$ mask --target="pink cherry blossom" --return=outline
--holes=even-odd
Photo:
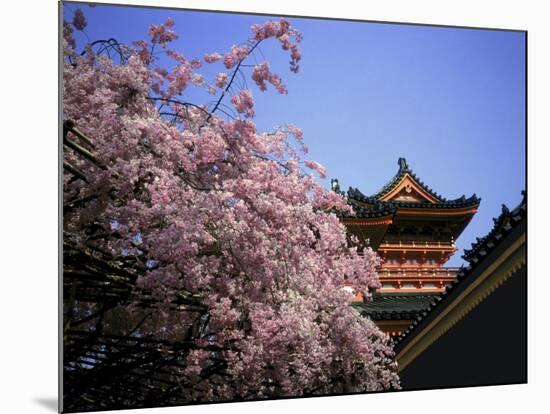
[[[266,22],[262,25],[253,25],[252,30],[254,34],[254,39],[260,41],[275,37],[281,44],[282,50],[291,50],[291,55],[290,66],[292,71],[296,73],[299,71],[299,67],[298,63],[301,59],[301,54],[298,48],[297,44],[301,42],[302,38],[301,34],[296,30],[292,28],[289,21],[285,19],[281,19],[275,22],[271,21]]]
[[[75,10],[72,23],[77,30],[83,31],[85,28],[87,24],[84,14],[80,8],[79,8]]]
[[[264,62],[260,64],[255,66],[252,73],[252,78],[260,89],[263,91],[267,90],[266,81],[272,84],[280,94],[287,94],[287,89],[282,83],[281,78],[276,74],[271,72],[269,66],[268,62]]]
[[[252,78],[260,89],[263,91],[267,90],[266,82],[270,77],[271,72],[270,71],[268,62],[263,62],[263,63],[255,66],[252,74]]]
[[[287,94],[288,92],[286,87],[282,82],[281,78],[277,74],[273,73],[271,73],[269,77],[269,81],[275,88],[280,94]]]
[[[305,160],[304,162],[307,167],[314,170],[318,172],[321,178],[325,178],[326,176],[326,170],[322,165],[317,162],[309,160]]]
[[[304,136],[303,131],[298,127],[294,125],[290,124],[288,124],[287,127],[288,131],[295,136],[298,140],[302,141]]]
[[[164,24],[156,25],[150,25],[148,33],[153,44],[159,44],[162,48],[166,48],[167,44],[178,38],[175,32],[169,29],[174,26],[174,19],[168,18]]]
[[[134,41],[133,44],[135,48],[136,53],[144,63],[149,63],[151,60],[150,46],[148,42],[144,40],[137,40],[139,41]]]
[[[205,54],[204,56],[204,60],[208,63],[213,63],[222,59],[223,57],[223,56],[216,52],[215,53],[209,54]]]
[[[352,297],[341,288],[349,285],[369,300],[379,281],[376,271],[379,256],[353,239],[350,245],[345,229],[333,210],[351,211],[344,197],[321,186],[312,174],[303,174],[301,164],[326,177],[326,169],[313,160],[303,160],[303,132],[293,124],[270,131],[259,131],[251,118],[256,113],[251,91],[232,88],[231,102],[244,119],[235,119],[215,110],[211,102],[187,102],[189,85],[207,86],[194,61],[177,52],[169,54],[177,64],[161,68],[143,53],[150,42],[135,42],[131,58],[115,61],[88,48],[82,56],[76,50],[70,25],[64,25],[63,116],[93,141],[95,162],[66,150],[64,160],[85,174],[86,182],[65,171],[63,179],[64,241],[89,254],[109,257],[114,267],[137,275],[130,300],[106,311],[102,325],[106,332],[121,335],[132,331],[145,315],[139,304],[145,300],[155,305],[152,316],[140,325],[140,335],[186,345],[178,357],[182,367],[177,377],[179,400],[187,403],[377,391],[399,388],[399,379],[393,367],[391,341],[371,320],[359,316],[350,305]],[[291,70],[298,70],[300,36],[287,19],[253,26],[249,43],[277,40],[291,52]],[[250,58],[248,47],[234,47],[223,55],[224,65],[233,72],[216,76],[216,86],[226,88],[240,60]],[[281,92],[280,77],[270,71],[267,61],[251,73],[238,68],[260,87],[268,82]],[[150,28],[151,42],[168,50],[168,43],[175,38],[172,20]],[[74,306],[79,320],[100,310],[100,304],[82,302]],[[227,109],[223,90],[215,100]],[[220,54],[203,58],[210,63],[223,59]],[[91,323],[80,328],[93,332]]]
[[[64,47],[63,51],[65,56],[68,56],[73,54],[76,46],[75,41],[73,34],[73,29],[70,24],[65,21],[63,23],[63,41]]]
[[[225,87],[227,84],[228,78],[228,74],[222,72],[217,75],[216,78],[215,82],[217,87],[221,89]]]
[[[187,63],[187,59],[180,53],[174,50],[167,50],[166,53],[167,56],[169,56],[179,63],[182,64],[183,64]]]
[[[230,51],[224,55],[224,64],[227,69],[231,69],[242,60],[246,58],[250,52],[249,48],[245,46],[246,47],[233,46]]]
[[[242,90],[239,94],[232,97],[231,101],[239,113],[244,113],[246,117],[251,117],[255,115],[254,107],[254,103],[251,92],[248,90]]]
[[[200,86],[206,85],[205,84],[205,80],[203,75],[199,74],[194,74],[192,77],[192,81],[195,85]]]

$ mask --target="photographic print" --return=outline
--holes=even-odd
[[[475,28],[120,5],[62,2],[60,6],[60,145],[62,153],[61,385],[60,396],[62,412],[92,411],[520,383],[527,382],[526,32],[501,28]]]

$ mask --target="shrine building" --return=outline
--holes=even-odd
[[[340,191],[338,180],[332,180],[332,190],[344,194],[356,215],[343,214],[340,218],[350,232],[365,243],[360,247],[369,246],[378,253],[382,261],[378,269],[381,286],[371,301],[364,301],[358,294],[354,306],[364,315],[375,321],[380,328],[391,336],[397,336],[404,332],[418,316],[424,312],[437,295],[445,291],[446,287],[456,280],[459,269],[455,267],[445,267],[446,262],[457,250],[455,242],[477,211],[481,199],[475,195],[448,200],[431,190],[409,167],[404,157],[398,159],[399,168],[395,176],[376,194],[367,196],[356,188],[350,188],[346,194]]]
[[[395,353],[395,361],[403,389],[429,389],[443,387],[525,383],[527,379],[527,193],[516,208],[510,210],[503,204],[500,216],[495,218],[493,229],[474,243],[462,256],[467,264],[459,268],[444,266],[457,249],[455,242],[477,211],[481,200],[475,195],[448,200],[435,193],[412,172],[404,158],[400,158],[398,173],[377,193],[368,197],[357,189],[350,188],[347,193],[341,192],[337,180],[332,180],[332,190],[345,196],[355,213],[339,216],[350,234],[360,239],[360,248],[371,247],[382,258],[378,270],[381,286],[373,295],[372,301],[366,301],[357,294],[353,305],[363,316],[371,319],[393,339]]]

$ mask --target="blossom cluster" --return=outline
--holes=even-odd
[[[148,32],[152,42],[155,44],[159,44],[162,48],[166,48],[167,44],[173,41],[178,37],[176,33],[170,28],[174,26],[174,21],[172,18],[168,18],[163,24],[157,25],[151,25]]]
[[[226,69],[233,69],[238,70],[241,63],[249,57],[262,42],[272,38],[277,39],[280,43],[283,50],[290,52],[290,70],[297,73],[299,69],[298,63],[301,59],[301,53],[298,46],[302,38],[301,33],[293,28],[288,20],[284,19],[277,21],[268,21],[261,25],[257,24],[252,26],[252,35],[247,44],[239,46],[233,45],[231,49],[223,55],[217,52],[203,55],[204,61],[211,64],[222,60]],[[267,90],[266,82],[271,83],[280,94],[287,94],[287,89],[279,75],[270,71],[269,62],[263,62],[254,66],[251,77],[259,88],[263,91]],[[217,77],[214,85],[222,90],[227,85]],[[212,85],[209,92],[216,93]]]
[[[205,81],[197,72],[201,63],[172,52],[176,64],[174,69],[155,67],[143,52],[148,41],[135,45],[135,53],[128,61],[115,62],[104,55],[92,57],[75,53],[71,30],[64,29],[64,63],[63,115],[94,141],[94,154],[101,166],[67,151],[66,160],[86,174],[87,182],[64,174],[64,203],[73,207],[64,214],[64,234],[85,248],[92,246],[115,257],[135,257],[138,262],[147,264],[139,277],[134,292],[137,301],[142,294],[155,299],[159,310],[139,328],[142,334],[174,341],[190,341],[180,382],[184,398],[190,402],[384,390],[399,387],[399,380],[392,367],[393,352],[389,339],[370,320],[360,317],[350,305],[353,296],[341,288],[351,283],[368,299],[379,283],[375,269],[379,258],[368,247],[362,252],[348,244],[346,230],[332,210],[349,208],[341,195],[328,191],[298,167],[303,164],[325,177],[326,171],[317,162],[301,159],[302,154],[290,143],[292,137],[301,143],[305,137],[298,127],[290,125],[269,133],[260,132],[250,117],[254,115],[252,95],[247,89],[233,95],[231,102],[244,119],[225,119],[200,104],[182,105],[176,100],[189,84],[204,85]],[[291,50],[288,36],[298,35],[287,20],[253,26],[253,38],[257,41],[275,37]],[[106,315],[105,326],[127,332],[143,315],[130,304],[117,308],[117,316]],[[176,37],[171,20],[150,29],[151,42],[164,47]],[[282,88],[267,64],[252,72],[256,82],[269,82],[278,88]],[[223,58],[231,67],[249,51],[233,48]],[[219,74],[215,80],[219,88],[227,87],[228,74]],[[174,310],[173,301],[183,296],[190,305]],[[179,122],[162,115],[161,111],[172,110],[179,118]],[[223,60],[222,54],[205,56],[205,61]]]
[[[239,113],[244,113],[248,117],[254,116],[255,112],[254,107],[254,103],[251,92],[248,90],[242,90],[239,94],[232,97],[231,101]]]
[[[258,86],[260,90],[265,91],[267,88],[266,81],[270,83],[275,87],[278,92],[282,94],[286,94],[287,90],[280,77],[276,74],[271,72],[269,66],[268,62],[264,62],[255,66],[251,76],[254,81]]]
[[[229,74],[221,72],[223,73],[219,73],[216,77],[216,86],[221,89],[225,88],[225,87],[227,84],[228,79],[228,75]]]
[[[223,56],[216,52],[215,53],[209,54],[205,54],[204,56],[204,60],[208,63],[213,63],[222,59],[223,57]]]
[[[233,46],[230,51],[225,54],[223,60],[224,66],[228,69],[232,68],[247,57],[250,53],[250,49],[246,46],[242,47],[237,46]]]
[[[261,25],[255,25],[251,28],[254,34],[254,38],[258,41],[273,37],[276,37],[280,42],[283,49],[291,51],[291,59],[290,63],[292,72],[298,72],[299,68],[298,62],[301,60],[301,53],[298,48],[297,44],[301,42],[301,34],[292,28],[289,21],[285,19],[281,19],[275,22],[269,21]],[[295,40],[293,43],[291,39],[292,36]]]
[[[87,25],[87,22],[84,14],[81,9],[77,9],[74,14],[72,23],[74,27],[78,30],[83,31]]]

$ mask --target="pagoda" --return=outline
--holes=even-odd
[[[444,291],[447,286],[456,280],[459,269],[444,265],[457,250],[455,241],[466,227],[478,209],[480,199],[475,195],[448,200],[434,192],[415,175],[403,157],[398,159],[399,168],[395,176],[376,194],[367,196],[356,188],[350,188],[346,194],[340,191],[338,180],[332,180],[332,189],[345,195],[355,214],[342,214],[340,218],[347,228],[350,235],[355,235],[361,242],[360,248],[370,247],[377,252],[381,259],[378,271],[381,286],[375,293],[372,301],[365,301],[357,294],[354,306],[364,315],[374,320],[382,330],[392,336],[399,335],[409,327],[412,321],[424,313],[436,295]]]

